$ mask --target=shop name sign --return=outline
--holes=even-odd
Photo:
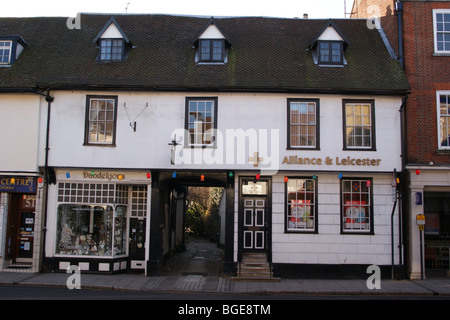
[[[114,173],[108,172],[97,172],[93,171],[87,172],[89,171],[84,171],[83,174],[83,178],[86,179],[101,179],[110,181],[113,180],[121,180],[125,179],[125,175],[123,174]]]
[[[32,193],[36,193],[36,177],[12,176],[0,176],[0,192],[15,192]]]
[[[343,158],[341,157],[336,157],[314,158],[294,156],[284,156],[282,163],[284,165],[315,165],[320,166],[324,165],[329,166],[333,165],[342,166],[360,166],[367,167],[365,166],[377,167],[380,165],[381,159],[363,158],[353,158],[349,156]]]

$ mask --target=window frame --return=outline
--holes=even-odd
[[[6,40],[0,39],[0,42],[8,43],[10,44],[9,49],[8,61],[6,62],[4,62],[0,60],[0,65],[9,65],[13,62],[12,59],[12,55],[14,47],[14,41],[5,39]],[[8,50],[6,46],[0,46],[0,49],[4,50]],[[3,58],[6,55],[2,55]]]
[[[433,30],[434,54],[439,55],[450,55],[450,48],[449,50],[445,50],[445,46],[444,45],[444,50],[439,50],[438,47],[438,33],[441,32],[444,34],[449,34],[449,38],[450,36],[450,30],[448,31],[438,31],[437,24],[438,23],[437,19],[437,15],[440,14],[449,14],[450,16],[450,9],[434,9],[433,12]],[[444,42],[445,44],[445,40],[444,38]]]
[[[320,150],[320,99],[295,98],[288,98],[287,101],[287,150]],[[296,102],[305,103],[315,103],[315,146],[304,146],[303,145],[295,146],[292,145],[291,134],[291,104]],[[302,123],[297,126],[302,127]],[[303,126],[310,126],[307,124]]]
[[[437,136],[438,150],[443,150],[447,151],[448,149],[450,152],[450,90],[440,90],[436,92],[437,120]],[[446,146],[442,146],[441,143],[441,139],[443,138],[441,134],[441,118],[442,116],[447,117],[447,121],[448,125],[447,128],[447,135],[448,145]],[[447,115],[441,115],[441,96],[447,96]]]
[[[337,40],[319,40],[317,44],[318,52],[318,64],[321,65],[344,65],[344,58],[343,41]],[[334,44],[339,44],[340,48],[339,53],[340,51],[340,57],[339,61],[333,62],[333,50],[332,45]],[[321,45],[323,44],[328,44],[328,51],[329,51],[328,55],[329,61],[326,61],[322,60],[322,56],[321,52],[322,50]]]
[[[117,116],[118,96],[102,95],[86,95],[85,119],[85,129],[84,144],[82,145],[89,146],[107,146],[116,147],[116,134],[117,120]],[[90,141],[90,127],[91,119],[90,121],[91,100],[114,100],[114,105],[113,109],[114,113],[112,122],[113,122],[112,140],[111,143],[101,142],[94,142]],[[109,120],[105,120],[105,122]]]
[[[224,63],[225,61],[225,39],[199,39],[198,52],[198,62],[201,63]],[[221,44],[221,51],[220,53],[221,57],[218,61],[218,59],[214,59],[214,43],[216,42],[220,42]],[[204,46],[207,41],[209,41],[209,51],[208,53],[209,57],[208,59],[203,59],[203,55],[202,50],[204,47],[208,47],[208,46]]]
[[[285,210],[284,219],[284,223],[285,233],[304,234],[318,234],[318,177],[316,176],[315,178],[311,176],[307,177],[303,176],[287,176],[289,182],[285,182],[284,191],[285,195],[284,196],[284,212]],[[289,219],[291,216],[289,213],[289,206],[293,204],[289,200],[288,183],[293,180],[299,180],[312,181],[314,185],[314,189],[313,194],[314,198],[314,202],[312,210],[310,211],[313,215],[314,220],[312,229],[308,228],[289,228]]]
[[[216,148],[217,127],[217,123],[218,97],[186,97],[185,102],[185,128],[184,147],[191,148],[205,148],[209,147]],[[213,133],[212,131],[211,142],[208,144],[195,144],[197,143],[192,144],[190,141],[191,134],[189,130],[189,125],[191,122],[189,121],[190,115],[190,101],[212,101],[214,105],[213,106],[213,110],[212,121],[213,119],[212,127]],[[193,135],[194,134],[199,134],[194,131]],[[205,132],[202,133],[204,136]]]
[[[340,181],[340,228],[341,234],[374,235],[374,216],[373,193],[373,178],[361,177],[343,177]],[[366,184],[368,199],[371,203],[364,205],[370,211],[365,219],[369,218],[368,229],[366,232],[364,229],[346,229],[344,225],[344,216],[346,211],[345,207],[347,207],[352,204],[346,204],[344,200],[344,183],[347,181],[351,181],[351,188],[353,188],[353,182],[365,182]],[[367,186],[368,180],[370,184]],[[350,196],[354,193],[350,192]],[[360,196],[363,192],[359,192]],[[351,201],[356,201],[352,199]],[[360,197],[360,201],[362,201]]]
[[[98,60],[102,62],[108,62],[123,61],[125,54],[125,42],[123,38],[103,38],[99,39],[99,51]],[[121,44],[120,49],[121,47],[120,58],[121,59],[113,59],[113,55],[116,55],[120,53],[113,53],[113,48],[116,46],[113,46],[114,42],[115,41],[119,41]],[[103,46],[103,41],[111,41],[111,46]],[[102,59],[102,55],[109,55],[111,59]],[[109,48],[109,52],[105,53],[101,51],[105,48]]]
[[[376,137],[375,114],[375,99],[354,100],[356,99],[343,99],[342,105],[343,105],[342,109],[343,115],[342,113],[343,121],[343,150],[366,151],[376,151]],[[371,121],[370,126],[361,125],[360,128],[369,127],[371,131],[370,136],[370,140],[371,144],[368,148],[362,145],[360,146],[347,146],[347,114],[346,110],[347,104],[370,104],[370,119]],[[353,127],[357,127],[355,124]],[[360,136],[364,138],[364,135]]]

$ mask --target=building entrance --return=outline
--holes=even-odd
[[[178,274],[218,274],[217,265],[221,269],[228,251],[229,260],[232,260],[233,240],[231,232],[227,231],[227,225],[226,220],[234,216],[230,213],[233,208],[232,202],[228,203],[230,191],[226,189],[233,190],[234,183],[230,183],[227,189],[227,172],[210,172],[206,174],[198,174],[194,172],[152,173],[153,180],[152,189],[152,207],[150,229],[150,248],[147,275],[169,274],[174,272]]]

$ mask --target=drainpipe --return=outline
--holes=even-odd
[[[44,222],[43,229],[43,238],[42,245],[43,243],[42,256],[42,261],[44,261],[46,254],[45,248],[46,248],[45,242],[46,242],[47,221],[48,201],[48,196],[49,174],[48,160],[49,150],[49,144],[50,122],[51,108],[51,104],[54,100],[54,97],[50,96],[48,89],[46,94],[45,99],[48,104],[47,113],[46,137],[45,154],[44,174],[45,180],[45,187],[44,192],[45,196],[44,198],[43,221]]]
[[[395,12],[397,16],[398,37],[398,51],[399,61],[401,65],[401,66],[403,70],[405,68],[404,64],[403,47],[403,28],[402,24],[403,18],[403,6],[402,2],[399,0],[395,3]]]

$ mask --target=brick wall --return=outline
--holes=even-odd
[[[450,154],[438,150],[438,136],[436,90],[450,90],[450,75],[449,71],[450,61],[450,56],[434,56],[433,9],[443,8],[450,9],[450,2],[407,1],[403,3],[404,15],[403,19],[404,33],[405,70],[412,89],[407,104],[407,149],[408,163],[419,164],[427,164],[432,161],[436,164],[450,164]]]

